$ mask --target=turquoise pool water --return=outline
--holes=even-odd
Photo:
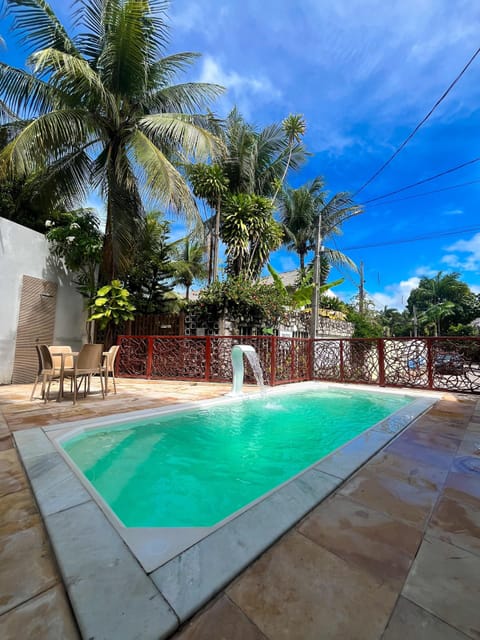
[[[199,410],[175,413],[121,425],[89,430],[63,443],[64,449],[126,527],[204,527],[213,525],[294,476],[374,424],[412,401],[409,396],[340,390],[309,391],[300,393],[273,394],[267,397],[236,401]]]

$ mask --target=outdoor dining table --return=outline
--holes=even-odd
[[[63,399],[64,391],[64,378],[65,362],[66,358],[73,358],[73,362],[79,356],[79,352],[54,351],[55,346],[49,348],[52,358],[56,356],[60,357],[60,370],[59,387],[57,397],[57,402]],[[105,394],[107,393],[108,377],[108,370],[106,366],[104,366],[105,371],[104,376],[104,384]],[[108,351],[103,351],[102,356],[104,359],[104,363],[108,355]]]

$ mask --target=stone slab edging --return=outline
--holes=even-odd
[[[58,425],[43,430],[39,428],[14,432],[15,442],[45,524],[83,637],[154,640],[166,638],[299,520],[344,482],[349,476],[429,408],[439,398],[439,394],[422,395],[418,399],[375,425],[286,483],[280,486],[171,560],[147,573],[95,501],[52,443],[45,431],[75,430],[80,426],[99,426],[166,412],[150,410]],[[212,400],[185,404],[182,409],[210,405]],[[415,396],[419,394],[402,391],[403,395]],[[178,406],[168,412],[181,410]]]

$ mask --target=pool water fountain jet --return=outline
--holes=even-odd
[[[265,389],[263,373],[257,352],[255,350],[251,345],[236,345],[232,348],[231,355],[233,374],[232,390],[226,395],[233,396],[243,395],[242,386],[243,388],[244,374],[244,370],[243,355],[247,358],[251,366],[257,383],[262,394],[264,393]]]

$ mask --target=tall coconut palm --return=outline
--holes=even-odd
[[[76,0],[75,36],[71,37],[44,0],[4,0],[7,8],[14,16],[14,31],[32,52],[28,60],[32,73],[0,63],[0,101],[23,118],[10,120],[10,128],[17,134],[1,155],[9,168],[17,176],[27,175],[49,166],[61,182],[64,190],[74,198],[84,195],[92,187],[100,190],[106,201],[107,216],[102,272],[105,280],[121,273],[128,263],[128,250],[138,220],[143,216],[145,199],[159,200],[172,212],[192,221],[197,215],[196,206],[187,185],[174,163],[197,158],[205,159],[217,153],[222,144],[211,132],[212,115],[195,113],[221,92],[222,87],[201,83],[172,84],[177,74],[191,64],[196,57],[192,52],[164,56],[167,38],[166,10],[169,4],[162,0]]]
[[[292,131],[282,124],[271,124],[260,130],[245,121],[237,109],[233,109],[227,118],[225,128],[224,139],[226,153],[221,163],[223,170],[229,181],[229,192],[233,194],[242,193],[273,197],[279,182],[281,182],[288,168],[297,169],[304,163],[306,156],[305,148],[298,137],[293,135]],[[299,116],[290,116],[290,118],[299,118]]]
[[[288,188],[284,189],[281,195],[279,205],[284,232],[284,244],[298,254],[301,275],[305,274],[305,262],[307,254],[314,249],[318,222],[321,218],[321,235],[323,242],[332,236],[342,234],[341,225],[348,219],[361,213],[363,208],[353,202],[348,193],[340,192],[330,198],[324,188],[325,184],[323,178],[319,176],[310,182],[297,189]],[[322,250],[322,282],[325,282],[330,266],[347,266],[356,270],[354,262],[340,251],[325,246]]]
[[[193,242],[187,237],[176,242],[173,246],[173,259],[171,263],[171,267],[175,283],[185,287],[185,297],[188,303],[190,295],[190,288],[195,280],[204,280],[207,274],[207,270],[205,260],[205,247],[199,243]]]

